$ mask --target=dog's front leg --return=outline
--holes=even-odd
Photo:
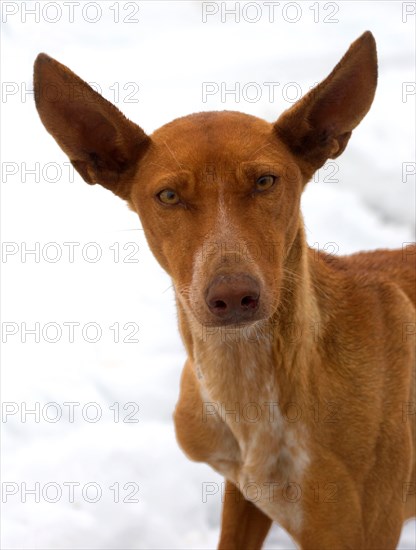
[[[272,523],[272,520],[250,501],[246,500],[236,486],[229,481],[226,481],[223,506],[221,535],[218,548],[221,550],[260,550]]]

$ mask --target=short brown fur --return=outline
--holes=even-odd
[[[41,53],[35,63],[35,100],[42,121],[87,183],[100,183],[125,200],[139,214],[151,250],[173,280],[182,337],[188,356],[182,375],[180,395],[174,417],[178,442],[190,459],[206,462],[227,478],[219,549],[260,549],[273,520],[283,526],[302,549],[395,549],[404,520],[415,515],[415,416],[415,248],[409,245],[398,251],[380,250],[336,258],[307,247],[299,206],[302,190],[314,171],[343,152],[352,133],[371,106],[376,87],[377,63],[374,37],[367,31],[355,42],[329,76],[272,124],[237,112],[205,112],[172,121],[149,136],[63,65]]]

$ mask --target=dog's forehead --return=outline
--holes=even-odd
[[[152,134],[151,138],[157,152],[179,162],[191,163],[206,162],[214,162],[228,157],[243,160],[255,160],[258,151],[272,144],[277,143],[273,130],[272,124],[254,116],[232,111],[215,111],[198,113],[179,118],[161,127]]]

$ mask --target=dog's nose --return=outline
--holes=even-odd
[[[215,316],[224,321],[236,322],[248,321],[254,314],[257,310],[259,305],[260,289],[259,283],[255,279],[248,275],[244,274],[237,274],[235,275],[219,275],[214,278],[208,288],[206,295],[206,302],[210,310]]]

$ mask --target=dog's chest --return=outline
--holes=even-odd
[[[274,510],[273,502],[280,501],[280,518],[274,518],[287,528],[299,523],[301,514],[296,496],[301,489],[303,477],[310,460],[308,452],[306,427],[300,422],[294,421],[293,413],[281,410],[281,391],[269,343],[264,341],[260,347],[257,343],[235,346],[213,345],[197,355],[196,364],[205,419],[218,434],[217,443],[207,461],[213,468],[235,483],[246,498],[253,501],[267,512],[269,507]]]

